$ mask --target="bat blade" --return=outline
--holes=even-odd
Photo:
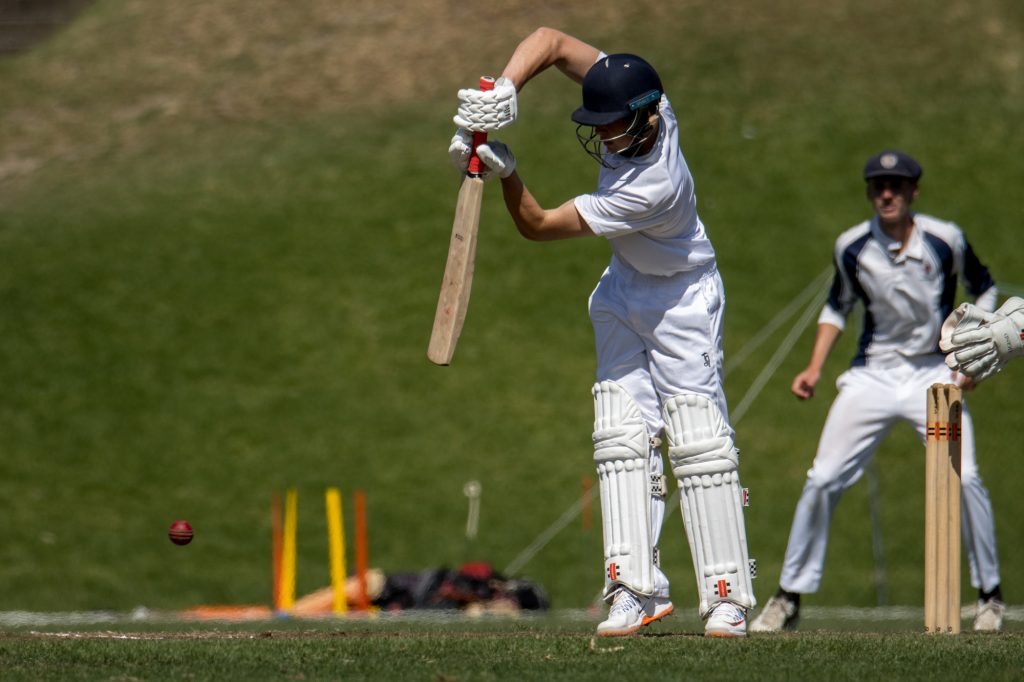
[[[473,279],[477,239],[484,183],[481,178],[468,175],[463,178],[458,197],[447,260],[427,354],[430,361],[438,365],[449,365],[465,320]]]

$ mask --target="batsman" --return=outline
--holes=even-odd
[[[596,627],[601,636],[625,636],[672,613],[668,579],[659,567],[658,546],[666,495],[661,436],[666,438],[668,462],[679,486],[684,523],[697,578],[700,612],[707,636],[743,637],[747,630],[747,613],[754,605],[738,470],[739,459],[723,389],[723,340],[724,290],[712,245],[697,212],[694,181],[680,147],[678,123],[658,73],[646,60],[631,54],[609,54],[555,29],[539,28],[518,44],[492,91],[460,90],[456,134],[448,151],[456,167],[464,171],[471,152],[471,131],[496,131],[515,121],[518,93],[533,77],[553,66],[582,86],[582,105],[572,113],[580,145],[599,165],[597,190],[544,209],[525,186],[510,148],[493,139],[475,149],[491,177],[500,176],[505,204],[520,234],[536,242],[600,235],[611,244],[611,260],[588,300],[597,353],[596,379],[592,391],[595,414],[593,444],[601,501],[604,548],[604,599],[611,605],[607,618]]]

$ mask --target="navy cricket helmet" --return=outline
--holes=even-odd
[[[573,112],[571,119],[579,125],[594,126],[606,125],[631,115],[659,101],[663,92],[661,80],[654,68],[647,62],[636,55],[621,53],[606,56],[598,61],[589,69],[582,82],[583,105]]]

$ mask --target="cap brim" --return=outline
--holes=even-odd
[[[921,176],[902,171],[888,170],[883,169],[868,172],[864,174],[864,179],[869,179],[877,177],[899,177],[914,180],[918,179]]]
[[[588,110],[581,106],[572,113],[571,118],[575,123],[583,125],[596,126],[607,125],[623,118],[629,115],[618,112],[593,112]]]

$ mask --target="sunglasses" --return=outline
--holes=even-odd
[[[901,191],[912,184],[908,178],[897,176],[881,176],[868,179],[869,188],[873,191],[878,192],[888,189],[895,192]]]
[[[867,185],[872,189],[880,190],[885,189],[891,189],[894,191],[901,189],[905,186],[910,184],[910,178],[903,177],[899,175],[881,175],[878,177],[872,177],[867,181]]]

